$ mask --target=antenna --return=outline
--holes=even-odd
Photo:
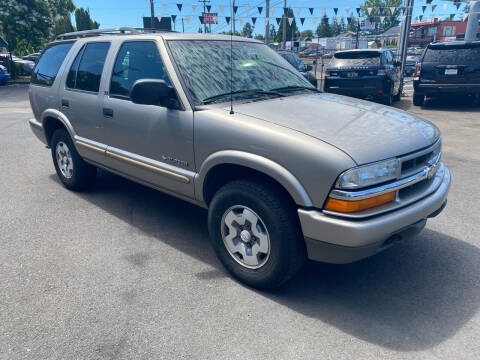
[[[230,51],[230,106],[230,115],[234,115],[233,106],[233,33],[234,25],[233,25],[235,20],[234,17],[234,11],[233,7],[234,3],[234,0],[232,0],[232,18],[231,33],[230,46],[231,44]]]

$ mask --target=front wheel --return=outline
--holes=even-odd
[[[65,129],[57,129],[52,136],[51,145],[51,151],[52,157],[57,174],[64,186],[71,190],[82,190],[86,188],[94,182],[96,175],[96,168],[83,160],[76,150],[69,134]]]
[[[221,262],[232,275],[240,281],[250,286],[258,288],[272,288],[277,287],[293,277],[302,266],[306,258],[306,252],[295,208],[290,203],[281,190],[271,185],[258,180],[235,180],[223,186],[215,195],[209,208],[209,215],[208,220],[210,237],[214,249]]]

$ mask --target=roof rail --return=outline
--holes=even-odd
[[[89,37],[105,35],[121,35],[126,34],[135,35],[140,34],[140,31],[137,29],[129,27],[118,27],[116,28],[98,29],[81,31],[66,33],[58,35],[55,40],[65,40],[81,38],[85,37]]]

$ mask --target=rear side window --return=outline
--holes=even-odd
[[[84,46],[77,55],[68,74],[67,78],[66,87],[74,89],[92,92],[98,92],[104,64],[110,45],[108,42],[98,42],[94,43],[89,43]]]
[[[446,46],[442,47],[435,47],[427,48],[425,55],[423,59],[423,63],[428,64],[456,65],[477,65],[480,61],[480,47],[461,47]]]
[[[168,77],[161,58],[155,43],[150,41],[136,41],[134,42],[124,42],[119,51],[114,65],[110,87],[110,96],[128,99],[131,87],[136,80],[143,79],[160,79],[165,81],[170,84]]]
[[[376,65],[380,65],[381,54],[380,52],[368,51],[351,51],[353,52],[338,53],[334,55],[329,66],[332,67],[360,66]]]
[[[51,86],[55,80],[59,69],[62,63],[71,47],[72,47],[73,43],[61,43],[49,47],[45,50],[36,66],[33,71],[31,78],[31,83],[41,85],[47,86]]]

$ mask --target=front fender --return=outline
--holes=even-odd
[[[297,205],[305,207],[312,207],[312,202],[309,196],[303,186],[295,176],[284,167],[273,161],[264,157],[250,153],[234,150],[222,150],[209,155],[202,164],[199,172],[195,177],[195,193],[199,201],[205,204],[204,193],[204,186],[207,175],[211,169],[218,165],[230,164],[247,167],[260,172],[272,178],[282,185],[289,193]]]

